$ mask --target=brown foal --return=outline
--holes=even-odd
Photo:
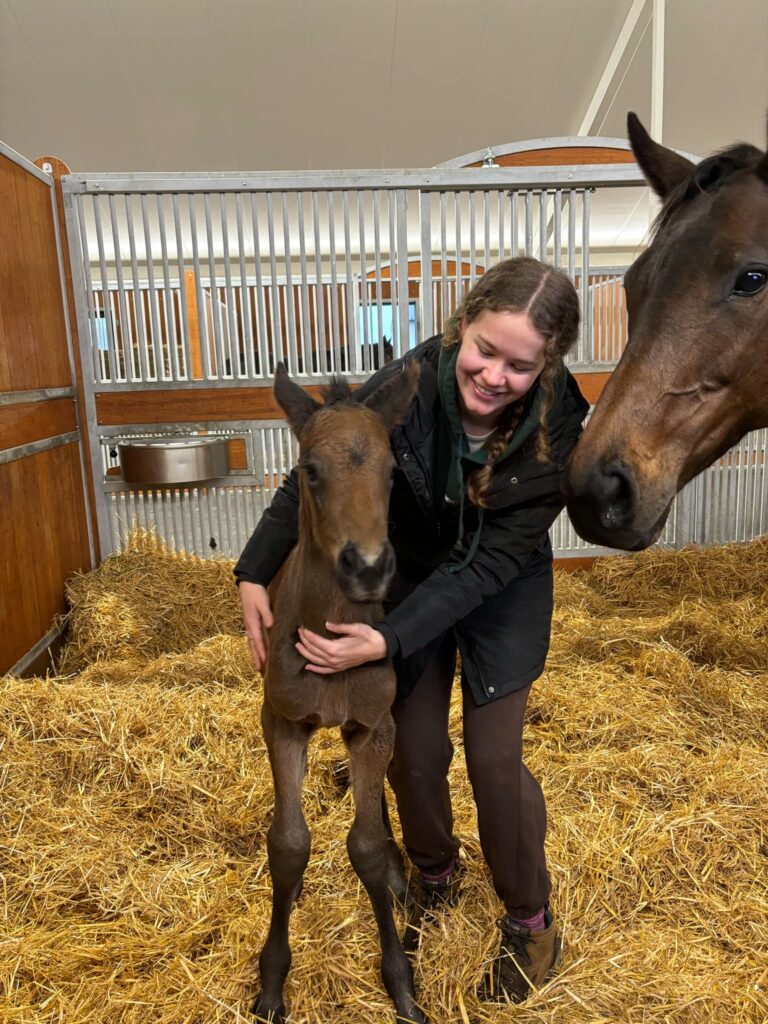
[[[348,751],[355,815],[347,840],[348,856],[370,897],[381,940],[383,982],[396,1007],[398,1022],[428,1023],[416,1004],[412,971],[397,933],[392,910],[392,892],[402,899],[405,887],[400,854],[384,823],[383,782],[393,749],[394,725],[390,710],[395,694],[395,676],[389,659],[330,675],[312,675],[294,647],[299,625],[326,636],[325,621],[374,623],[381,613],[380,604],[394,570],[394,554],[388,539],[387,510],[394,463],[389,440],[390,430],[403,419],[418,386],[418,365],[413,364],[386,380],[363,404],[353,401],[347,385],[335,381],[321,406],[289,378],[282,364],[277,369],[274,393],[300,443],[298,542],[270,589],[274,618],[265,673],[262,723],[272,771],[275,797],[274,817],[268,835],[268,854],[273,893],[271,924],[259,961],[262,988],[253,1006],[253,1013],[272,1024],[284,1024],[283,988],[291,960],[288,932],[291,909],[298,896],[310,852],[310,835],[300,805],[308,741],[317,728],[338,726]]]

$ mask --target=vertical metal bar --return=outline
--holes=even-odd
[[[533,256],[533,195],[531,191],[527,190],[524,195],[525,217],[525,256]]]
[[[181,338],[184,357],[184,377],[188,380],[192,379],[192,363],[190,337],[186,299],[186,270],[184,256],[184,243],[179,205],[178,194],[173,194],[171,198],[174,221],[179,288],[179,313],[181,320]],[[175,307],[172,292],[171,301],[174,317],[174,326],[177,326]],[[175,348],[178,354],[178,343],[174,329]],[[176,357],[180,362],[180,355]],[[181,368],[178,375],[181,376]]]
[[[592,337],[592,329],[590,304],[589,271],[590,256],[589,250],[590,214],[590,194],[586,189],[583,193],[582,218],[582,293],[581,297],[582,305],[582,360],[592,362],[594,357],[591,347]]]
[[[298,369],[298,346],[295,313],[295,300],[291,261],[291,244],[287,204],[287,193],[281,192],[281,208],[283,223],[283,232],[285,271],[285,286],[287,325],[286,350],[288,357],[288,368],[292,373],[296,373]]]
[[[471,190],[468,195],[469,231],[469,249],[470,275],[469,284],[470,288],[474,286],[476,279],[476,227],[475,223],[477,202],[478,194]]]
[[[455,288],[454,301],[447,315],[452,315],[456,306],[460,303],[463,292],[463,271],[462,248],[461,203],[462,194],[458,191],[453,194],[454,202],[455,224]]]
[[[431,193],[419,191],[420,220],[421,232],[421,254],[420,258],[421,278],[419,293],[422,337],[431,337],[435,332],[433,296],[431,226]]]
[[[139,360],[142,380],[146,381],[150,380],[150,372],[148,355],[147,334],[145,326],[143,302],[141,290],[141,282],[139,277],[135,235],[131,197],[126,193],[123,197],[129,244],[129,248],[133,294],[134,314],[138,338]]]
[[[178,347],[176,314],[174,306],[170,274],[165,217],[163,206],[163,198],[158,192],[156,200],[159,233],[161,245],[161,257],[163,270],[165,318],[168,351],[167,355],[169,371],[173,380],[178,380],[182,377]]]
[[[115,195],[109,195],[110,218],[112,231],[114,254],[114,261],[117,284],[117,294],[119,303],[121,335],[123,343],[126,369],[130,368],[130,372],[126,374],[129,380],[141,380],[141,370],[134,365],[134,357],[132,341],[132,333],[125,295],[125,285],[122,266],[122,254],[120,244],[120,236],[117,221]]]
[[[265,308],[266,304],[261,262],[261,246],[258,216],[257,196],[251,192],[250,197],[252,227],[254,243],[254,262],[256,285],[255,297],[257,306],[257,310],[259,342],[259,370],[262,377],[270,376],[272,369],[270,365],[268,337]]]
[[[440,286],[440,324],[435,326],[442,333],[448,315],[447,311],[449,302],[447,263],[447,235],[446,212],[446,193],[441,191],[440,196],[440,240],[439,244],[440,252],[441,277]]]
[[[395,194],[397,230],[397,261],[399,340],[399,349],[393,350],[396,358],[410,349],[410,300],[408,246],[407,217],[407,208],[408,192],[404,189],[398,189]],[[431,277],[431,255],[430,257],[430,279]]]
[[[244,363],[242,376],[251,379],[256,378],[256,367],[254,338],[251,303],[246,271],[244,229],[242,193],[237,192],[235,198],[238,244],[240,279],[240,318],[244,335]]]
[[[206,379],[210,379],[214,377],[213,352],[206,313],[202,281],[197,224],[197,215],[195,205],[195,196],[190,193],[188,200],[193,266],[196,294],[198,329],[203,358],[203,372]],[[165,255],[165,249],[163,249],[164,257],[164,272],[167,268],[167,261]],[[182,306],[186,309],[186,302],[182,302]],[[164,230],[160,237],[164,238]],[[166,282],[166,288],[170,287]],[[177,349],[176,343],[173,348]]]
[[[220,319],[220,304],[217,281],[211,211],[209,194],[205,192],[203,196],[207,249],[207,258],[209,277],[210,311],[217,357],[216,378],[223,379],[226,374],[226,355]],[[203,311],[207,321],[207,311]]]
[[[155,282],[153,254],[146,193],[142,193],[140,199],[145,250],[149,301],[151,320],[151,343],[154,367],[154,376],[159,382],[163,377],[162,341],[159,321],[157,291]]]
[[[499,260],[503,259],[504,253],[505,220],[506,214],[506,208],[505,197],[510,197],[513,193],[500,191],[497,194],[497,211],[498,233],[498,246],[497,255]]]
[[[239,335],[234,317],[234,291],[232,282],[230,256],[228,220],[225,193],[220,193],[220,210],[224,266],[227,321],[228,349],[230,361],[230,375],[234,378],[241,375],[240,358],[241,348]]]
[[[308,374],[311,370],[312,349],[311,344],[311,325],[309,309],[309,291],[307,264],[305,226],[304,192],[299,192],[297,196],[297,210],[299,237],[299,247],[301,286],[301,301],[302,319],[301,346],[303,365],[303,373]],[[347,259],[349,259],[349,253],[347,247]]]
[[[332,341],[333,361],[336,373],[342,372],[343,368],[341,360],[339,317],[339,303],[335,239],[335,204],[332,191],[328,190],[326,194],[326,198],[329,233],[329,254],[331,277],[331,308],[333,336]]]
[[[547,215],[548,209],[548,193],[543,190],[539,193],[539,257],[542,262],[546,262],[547,256],[547,227],[548,219]]]
[[[483,221],[484,243],[483,271],[488,270],[490,263],[490,216],[489,203],[490,195],[487,189],[482,193],[483,203]]]
[[[759,480],[759,496],[760,504],[759,513],[758,534],[761,535],[765,532],[765,524],[768,501],[768,495],[766,492],[766,460],[768,460],[768,429],[763,429],[759,431],[759,457],[760,461]]]
[[[371,352],[370,329],[368,317],[368,292],[366,250],[365,233],[364,203],[365,193],[358,190],[356,194],[358,209],[358,221],[360,264],[361,309],[363,332],[362,344],[363,348],[363,366],[364,372],[370,372],[372,368]]]
[[[316,316],[315,314],[317,363],[316,372],[327,373],[327,353],[328,347],[326,330],[325,295],[323,281],[322,252],[320,238],[320,219],[319,214],[318,191],[312,191],[312,206],[316,277]]]
[[[399,257],[396,241],[396,198],[397,194],[394,189],[386,192],[387,202],[389,237],[389,264],[390,302],[392,313],[392,337],[391,341],[393,358],[401,353],[401,338],[402,306],[408,307],[408,295],[403,293],[400,287],[399,271],[402,261]]]
[[[378,353],[377,367],[383,366],[384,360],[383,325],[382,276],[381,245],[380,218],[380,210],[381,192],[377,189],[372,192],[373,212],[374,244],[374,260],[375,294],[378,318],[375,344],[375,348]]]
[[[575,250],[576,246],[575,239],[576,213],[574,200],[576,192],[572,189],[568,191],[568,247],[567,251],[568,263],[568,275],[575,284]]]
[[[109,375],[112,382],[117,381],[120,377],[118,361],[118,347],[112,320],[111,305],[109,298],[109,283],[107,275],[107,267],[99,201],[100,197],[96,196],[93,201],[94,222],[99,260],[102,299],[104,308],[107,331]]]
[[[519,211],[519,194],[516,190],[510,193],[510,257],[516,257],[520,254],[519,237],[519,222],[520,218]]]
[[[361,359],[361,353],[358,338],[358,328],[356,316],[356,305],[354,299],[354,282],[351,258],[351,237],[349,192],[344,189],[343,196],[344,241],[346,285],[347,325],[346,345],[349,354],[350,370],[360,371]]]
[[[562,225],[561,221],[562,213],[562,190],[558,189],[554,194],[553,236],[553,265],[559,269],[561,265],[562,251]]]
[[[80,265],[84,272],[87,321],[88,329],[87,334],[90,360],[81,360],[84,369],[88,361],[91,365],[93,382],[100,382],[103,378],[101,355],[98,345],[95,327],[96,321],[96,311],[95,296],[90,267],[90,258],[88,248],[88,238],[86,230],[82,205],[83,197],[76,195],[72,197],[73,203],[71,207],[76,214],[80,244],[78,248],[81,255]],[[70,245],[70,249],[73,259],[76,250],[74,245]]]

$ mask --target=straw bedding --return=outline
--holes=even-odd
[[[556,978],[521,1007],[482,1005],[473,994],[484,964],[496,949],[498,908],[482,861],[461,750],[458,704],[451,721],[458,752],[451,772],[457,822],[468,869],[461,901],[423,934],[415,971],[420,997],[433,1022],[553,1024],[768,1022],[768,541],[748,545],[603,560],[587,574],[559,575],[552,651],[546,675],[532,687],[526,759],[544,787],[550,814],[548,853],[556,911],[565,936],[564,962]],[[267,931],[270,893],[264,846],[273,796],[259,726],[260,680],[250,672],[228,561],[172,556],[148,536],[136,535],[128,551],[71,582],[71,640],[55,679],[2,679],[0,780],[3,792],[0,847],[0,1021],[87,1024],[195,1024],[244,1020],[255,976],[251,959]],[[342,745],[330,732],[314,741],[303,800],[314,843],[305,889],[292,921],[294,964],[285,990],[295,1024],[379,1024],[394,1018],[378,974],[378,947],[368,902],[347,862],[344,840],[352,815],[350,794],[337,784]]]

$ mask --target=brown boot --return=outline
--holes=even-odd
[[[426,878],[419,872],[415,872],[409,879],[405,904],[405,926],[403,938],[403,947],[407,953],[413,952],[418,945],[423,923],[446,906],[454,906],[458,899],[463,868],[461,862],[457,859],[450,873],[444,878],[437,881],[432,881]]]
[[[519,1003],[524,1001],[534,989],[538,989],[551,976],[559,962],[561,950],[561,939],[552,914],[547,906],[545,910],[545,929],[534,932],[514,922],[508,915],[497,922],[502,934],[500,949],[478,991],[479,998],[485,1001]]]

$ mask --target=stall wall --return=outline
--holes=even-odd
[[[77,570],[91,567],[91,559],[67,322],[64,307],[51,182],[33,166],[3,147],[0,152],[0,552],[0,671],[24,668],[30,654],[50,635],[54,617],[65,610],[65,580]]]

